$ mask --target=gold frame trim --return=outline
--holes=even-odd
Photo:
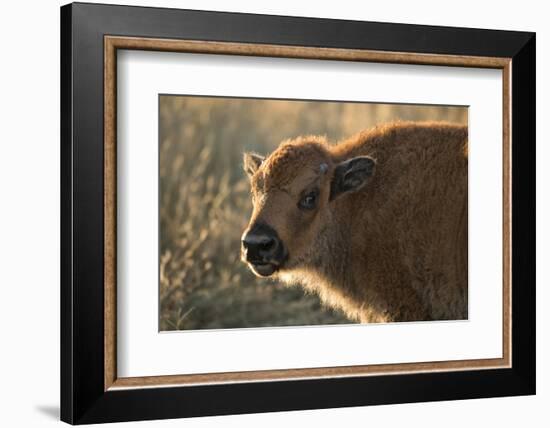
[[[374,51],[364,50],[219,42],[109,36],[104,36],[104,332],[104,390],[209,384],[291,380],[314,378],[352,377],[373,375],[503,368],[511,367],[511,209],[511,58],[485,57]],[[501,69],[503,74],[503,327],[503,358],[411,363],[275,370],[118,378],[116,364],[116,146],[116,49],[142,50],[271,57],[390,63],[453,66]]]

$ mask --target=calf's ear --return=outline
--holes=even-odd
[[[342,162],[336,165],[331,183],[330,200],[332,200],[345,193],[359,190],[365,185],[373,174],[375,169],[375,161],[371,158],[367,156],[358,156]]]
[[[249,177],[252,177],[259,168],[265,158],[258,154],[249,152],[244,154],[243,159],[243,170],[247,173]]]

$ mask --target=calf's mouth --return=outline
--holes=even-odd
[[[250,269],[257,275],[263,277],[268,277],[274,274],[279,268],[279,266],[273,263],[267,262],[249,262],[248,264]]]

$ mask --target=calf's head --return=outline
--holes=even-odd
[[[250,178],[253,210],[248,226],[242,235],[241,258],[256,275],[266,277],[281,271],[297,268],[306,263],[313,252],[317,236],[330,225],[331,211],[335,200],[362,188],[374,172],[375,161],[367,156],[360,156],[341,161],[335,161],[331,155],[328,144],[318,137],[312,137],[283,142],[271,155],[265,157],[251,153],[244,153],[244,169]]]

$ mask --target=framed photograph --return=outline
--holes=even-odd
[[[534,33],[75,3],[61,7],[61,419],[75,424],[535,394],[535,37]]]

